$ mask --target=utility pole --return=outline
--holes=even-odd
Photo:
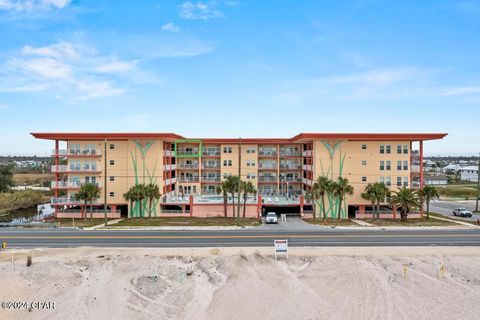
[[[105,226],[107,226],[108,219],[107,218],[107,139],[105,139],[104,142],[104,184],[103,188],[104,194],[104,214]]]
[[[477,189],[476,206],[476,212],[479,212],[479,206],[480,188],[480,152],[479,154],[478,163],[477,180]]]
[[[240,204],[241,184],[241,141],[241,137],[239,138],[238,151],[238,178],[239,176],[238,185],[238,194],[237,199],[238,197],[237,212],[237,225],[240,226]]]

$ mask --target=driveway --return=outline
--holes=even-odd
[[[450,217],[454,217],[452,213],[453,209],[462,207],[467,209],[473,212],[475,208],[475,201],[469,200],[452,201],[438,200],[433,200],[430,204],[430,211],[438,213]],[[474,214],[471,218],[467,218],[457,217],[457,218],[466,220],[470,220],[475,221],[480,218],[480,215]]]
[[[257,230],[288,231],[294,230],[295,231],[307,231],[318,230],[319,226],[312,225],[307,223],[302,219],[298,217],[287,217],[286,222],[282,222],[279,216],[279,220],[278,224],[264,224],[265,219],[262,218],[263,224],[255,229]]]

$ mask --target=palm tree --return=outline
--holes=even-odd
[[[129,201],[130,205],[130,212],[132,211],[133,207],[133,203],[135,200],[135,189],[134,191],[135,186],[131,186],[127,192],[123,194],[123,198],[127,201]]]
[[[227,192],[231,194],[232,198],[233,217],[235,217],[235,193],[240,191],[239,190],[240,178],[237,176],[228,176],[226,180],[225,179],[225,184]]]
[[[144,218],[144,213],[145,205],[143,200],[148,197],[147,196],[146,189],[146,185],[144,184],[139,184],[135,186],[135,198],[138,203],[139,203],[140,217]]]
[[[320,198],[320,196],[318,190],[318,184],[315,182],[312,187],[310,191],[306,193],[305,198],[307,202],[312,202],[313,206],[313,219],[316,219],[316,208],[317,202]]]
[[[223,181],[221,185],[216,187],[216,193],[219,194],[223,194],[223,200],[224,216],[226,219],[227,215],[228,196],[226,184],[226,181]]]
[[[152,206],[153,202],[155,199],[159,199],[161,196],[158,185],[151,183],[145,186],[145,195],[147,199],[148,197],[149,207],[149,219],[151,216],[152,210]]]
[[[430,185],[426,185],[420,190],[419,191],[419,195],[422,201],[421,200],[422,204],[424,199],[426,201],[427,209],[427,214],[426,218],[428,221],[429,217],[429,209],[430,201],[433,199],[439,198],[439,194],[437,189],[434,187]]]
[[[325,196],[327,192],[332,181],[327,178],[328,177],[320,176],[317,180],[316,185],[317,183],[317,190],[321,199],[322,203],[323,219],[324,222],[326,222],[326,215],[325,200]]]
[[[338,198],[339,202],[338,213],[337,219],[341,219],[341,215],[342,203],[347,200],[346,199],[347,194],[348,195],[352,195],[354,194],[354,190],[353,186],[351,186],[346,178],[339,177],[337,181],[332,183],[331,191],[332,190],[333,191],[333,195]]]
[[[416,190],[407,188],[408,187],[401,187],[398,191],[394,191],[390,201],[393,206],[401,208],[401,220],[406,222],[408,213],[410,212],[412,208],[416,208],[421,207],[418,193]]]
[[[361,197],[367,200],[371,201],[372,205],[376,211],[377,213],[377,217],[378,219],[380,208],[380,204],[386,200],[384,199],[390,195],[390,190],[386,187],[384,183],[379,183],[377,182],[372,184],[368,184],[365,189],[364,193],[361,194]],[[376,209],[375,207],[376,204]]]
[[[86,192],[86,190],[81,188],[75,195],[75,199],[78,201],[83,201],[84,203],[83,209],[82,212],[83,218],[86,219],[87,217],[86,212],[87,206],[87,202],[88,196]]]
[[[256,193],[256,190],[253,184],[249,181],[247,182],[241,181],[241,191],[243,191],[243,218],[245,218],[246,212],[246,203],[248,195]]]
[[[79,201],[81,199],[85,201],[85,205],[89,203],[90,218],[92,219],[93,217],[93,203],[95,199],[99,198],[100,194],[100,189],[96,183],[85,183],[81,185],[80,189],[77,193]],[[105,202],[104,206],[108,205]]]

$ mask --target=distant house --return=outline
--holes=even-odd
[[[474,166],[469,166],[465,167],[459,168],[458,173],[458,177],[463,181],[477,182],[478,180],[478,167]]]
[[[440,175],[442,176],[425,176],[425,184],[428,185],[447,185],[448,183],[448,177],[446,176]]]
[[[463,166],[456,164],[449,164],[441,169],[441,172],[446,174],[450,174],[457,173],[457,171]]]

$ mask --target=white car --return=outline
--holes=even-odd
[[[274,224],[278,224],[278,220],[277,216],[275,212],[268,212],[265,219],[265,223],[267,224],[274,223]]]
[[[472,212],[471,212],[465,208],[458,208],[453,210],[453,215],[455,216],[468,217],[472,217]]]

